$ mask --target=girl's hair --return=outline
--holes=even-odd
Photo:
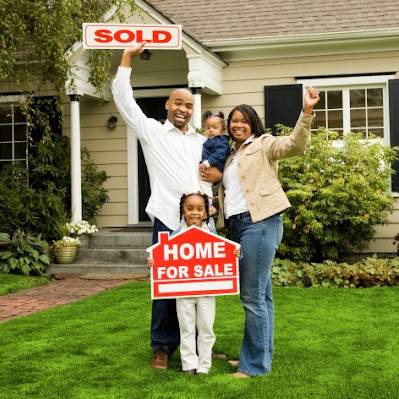
[[[233,108],[230,112],[228,116],[227,125],[227,130],[231,138],[234,140],[234,138],[231,133],[230,129],[230,125],[234,111],[238,111],[242,113],[247,123],[250,125],[252,134],[253,134],[257,137],[261,136],[264,132],[265,129],[261,120],[254,108],[246,104],[242,104]]]
[[[205,193],[199,192],[194,192],[192,193],[186,193],[181,196],[179,207],[180,211],[180,221],[183,217],[184,209],[184,204],[187,198],[194,195],[199,196],[204,199],[204,204],[206,216],[205,222],[208,222],[209,218],[209,198]]]
[[[216,117],[220,119],[221,120],[223,127],[225,124],[224,115],[222,111],[218,111],[217,113],[213,113],[210,111],[205,111],[203,115],[203,124],[205,124],[207,120],[208,119],[212,117]]]

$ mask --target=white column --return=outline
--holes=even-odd
[[[71,105],[71,222],[80,222],[82,218],[81,177],[81,152],[80,129],[80,114],[79,95],[70,95]]]
[[[194,111],[192,117],[192,123],[194,128],[197,129],[201,128],[202,120],[202,114],[201,97],[201,93],[202,89],[199,87],[190,87],[191,90],[194,98]]]

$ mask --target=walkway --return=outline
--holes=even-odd
[[[17,317],[24,316],[53,307],[74,302],[86,297],[108,289],[116,287],[127,283],[133,280],[141,280],[146,279],[146,276],[142,275],[127,275],[111,276],[97,275],[71,276],[64,276],[60,279],[46,285],[41,286],[7,295],[0,296],[0,323]]]

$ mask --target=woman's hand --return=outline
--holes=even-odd
[[[320,99],[319,92],[313,87],[311,87],[306,90],[304,98],[304,105],[303,109],[306,114],[311,115],[313,114],[313,109]]]
[[[240,248],[236,248],[235,250],[234,248],[234,255],[238,258],[240,258],[241,253]]]
[[[135,47],[128,48],[124,50],[122,56],[120,66],[125,67],[130,67],[132,58],[140,54],[144,51],[145,42],[141,42],[134,46]]]

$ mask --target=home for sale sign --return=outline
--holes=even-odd
[[[83,23],[83,47],[89,49],[113,49],[117,48],[124,49],[135,45],[144,41],[146,42],[145,48],[152,49],[181,49],[182,43],[182,25],[174,25],[120,24],[108,23],[110,24],[90,23]]]
[[[160,232],[158,243],[147,249],[153,260],[153,266],[151,270],[151,294],[153,299],[206,296],[212,295],[233,295],[239,293],[239,274],[238,259],[234,252],[240,245],[222,237],[193,226],[171,237],[168,232]]]

